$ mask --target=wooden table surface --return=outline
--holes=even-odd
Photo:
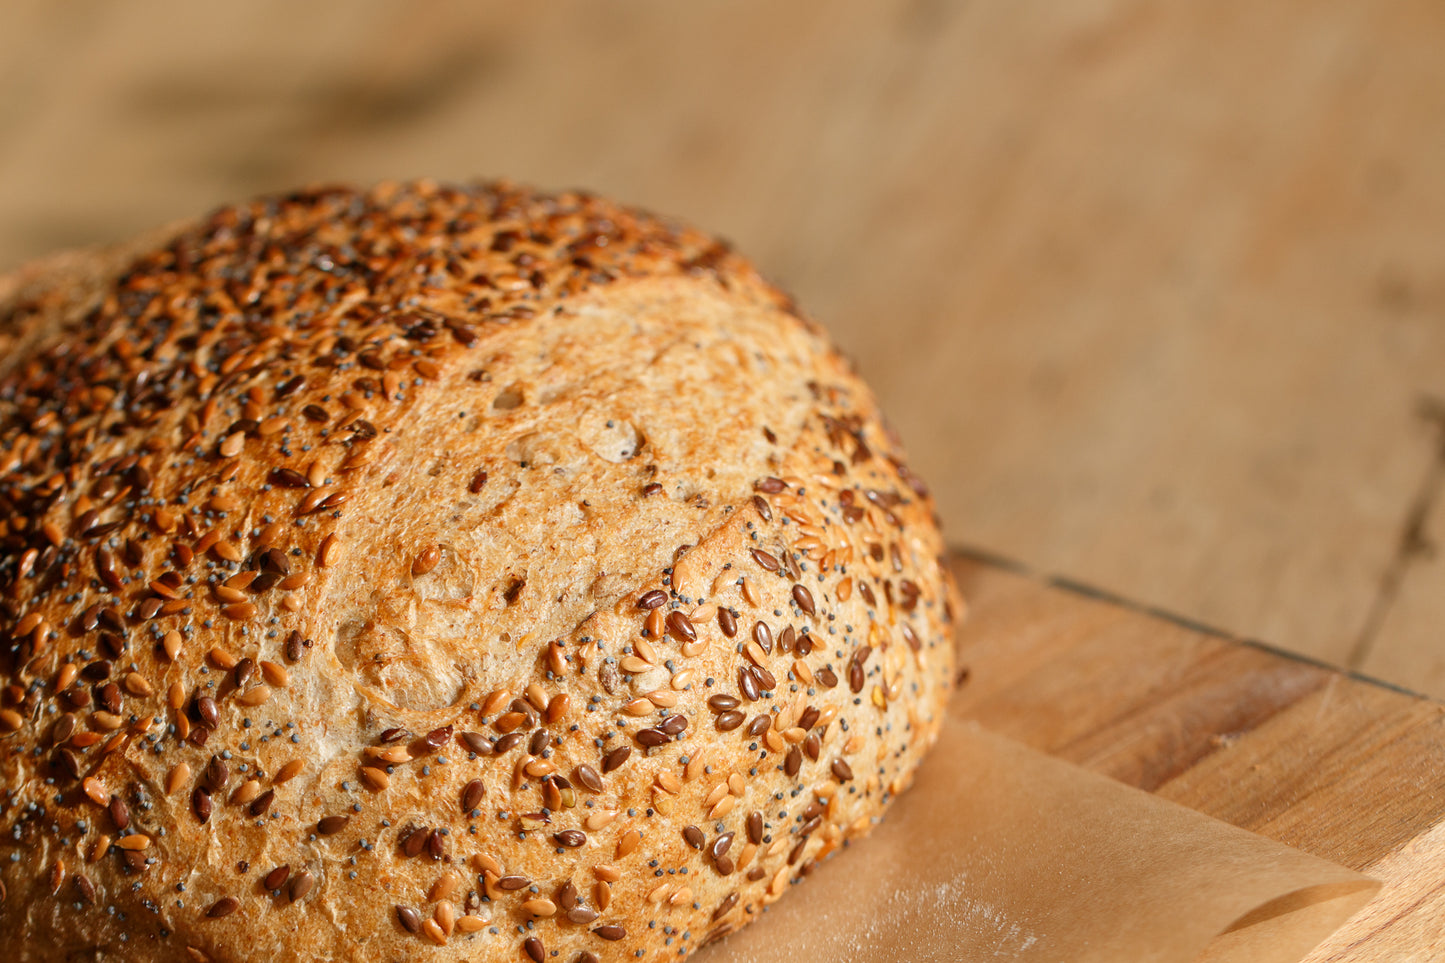
[[[320,180],[505,174],[549,186],[588,185],[729,235],[830,327],[878,389],[926,477],[934,480],[952,537],[1334,663],[1445,695],[1445,559],[1435,556],[1445,423],[1445,177],[1445,6],[1431,0],[1072,0],[897,0],[500,3],[258,0],[242,4],[71,4],[16,0],[0,11],[0,266],[59,247],[111,239],[251,193]]]
[[[0,17],[0,270],[55,248],[111,240],[240,196],[321,180],[504,174],[548,186],[587,185],[728,235],[832,330],[876,387],[938,496],[951,538],[1223,629],[1428,692],[1445,695],[1445,558],[1431,551],[1445,524],[1445,247],[1445,6],[1429,0],[1075,0],[899,0],[490,3],[352,0],[91,4],[14,0]],[[1389,880],[1360,946],[1328,959],[1388,959],[1392,939],[1418,949],[1438,930],[1441,876],[1439,706],[1312,665],[972,561],[960,569],[973,600],[970,703],[980,718],[1035,745]]]
[[[1376,899],[1309,957],[1310,963],[1437,960],[1445,956],[1445,717],[1445,705],[1271,649],[1237,640],[1070,585],[1059,584],[988,559],[960,557],[954,567],[970,609],[959,643],[968,676],[953,710],[1032,746],[1229,822],[1376,877],[1385,884]]]

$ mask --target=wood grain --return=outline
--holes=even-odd
[[[70,244],[111,240],[239,196],[316,180],[507,174],[548,185],[582,184],[702,223],[733,238],[829,325],[879,390],[925,476],[937,480],[942,512],[956,538],[1308,654],[1445,694],[1437,635],[1441,576],[1407,536],[1437,502],[1442,482],[1436,423],[1418,416],[1424,399],[1445,397],[1445,271],[1436,242],[1445,208],[1445,8],[1428,0],[1233,0],[1188,4],[1151,0],[794,3],[630,0],[533,5],[319,0],[313,3],[67,5],[21,0],[7,6],[0,46],[0,265]]]
[[[1252,831],[1380,878],[1385,886],[1374,902],[1310,956],[1310,961],[1374,961],[1439,958],[1445,882],[1445,705],[1146,611],[1134,605],[1063,587],[980,558],[960,558],[953,568],[971,608],[958,643],[968,678],[952,705],[954,712],[1038,748]]]

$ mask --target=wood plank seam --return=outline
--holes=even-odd
[[[1070,577],[1042,573],[1026,563],[990,550],[950,541],[948,551],[956,557],[974,561],[1033,579],[1050,586],[1081,597],[1114,605],[1135,613],[1160,619],[1184,629],[1209,637],[1258,650],[1271,655],[1339,674],[1351,680],[1369,684],[1414,698],[1435,701],[1432,697],[1395,682],[1386,681],[1362,672],[1351,666],[1340,666],[1260,640],[1243,637],[1228,631],[1148,603],[1139,602]],[[1442,466],[1441,486],[1445,488],[1445,425],[1442,425],[1442,443],[1440,457],[1435,460]]]

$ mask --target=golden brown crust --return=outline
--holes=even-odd
[[[933,740],[950,681],[952,601],[929,498],[882,427],[874,400],[823,337],[742,260],[706,236],[582,194],[541,195],[503,184],[456,187],[416,184],[311,191],[222,210],[134,260],[89,259],[0,288],[0,766],[0,954],[5,958],[607,960],[678,957],[750,919],[821,858],[869,827]]]

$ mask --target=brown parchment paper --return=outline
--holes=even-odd
[[[698,963],[801,963],[805,961],[1148,961],[1156,963],[1295,962],[1369,900],[1380,884],[1341,867],[1029,749],[968,723],[950,719],[910,790],[901,796],[871,835],[828,860],[752,925],[697,954]]]

